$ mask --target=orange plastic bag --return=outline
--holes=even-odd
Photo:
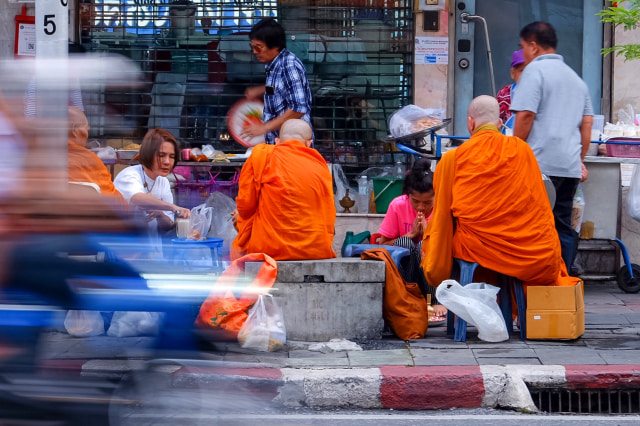
[[[267,293],[272,288],[277,276],[277,264],[274,259],[263,253],[252,253],[244,256],[232,262],[228,269],[220,276],[214,285],[210,294],[201,306],[199,314],[196,320],[196,325],[200,328],[219,331],[219,338],[228,339],[235,339],[240,329],[247,319],[247,309],[257,301],[259,295]],[[256,276],[250,283],[244,278],[245,262],[263,262],[263,263]]]
[[[428,324],[428,305],[417,284],[404,281],[391,257],[385,248],[377,248],[365,251],[361,254],[361,258],[367,260],[381,260],[386,262],[386,277],[383,301],[383,316],[389,323],[395,334],[400,338],[404,340],[423,338],[427,332]]]

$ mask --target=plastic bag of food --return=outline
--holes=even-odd
[[[274,351],[283,347],[286,342],[286,333],[282,311],[275,303],[271,294],[264,294],[259,296],[256,302],[249,310],[247,319],[241,328],[238,334],[238,342],[245,348],[261,351]]]
[[[109,146],[105,147],[95,148],[91,150],[102,160],[105,161],[105,160],[109,161],[113,160],[114,162],[117,158],[117,154],[116,151],[113,147]]]
[[[209,158],[205,155],[201,149],[197,148],[192,148],[190,152],[190,159],[194,161],[204,162],[208,162]]]
[[[389,120],[389,127],[391,135],[396,138],[411,134],[442,124],[441,110],[421,108],[412,104],[404,107],[394,113]]]
[[[188,239],[193,240],[205,240],[210,230],[213,209],[205,204],[202,204],[195,207],[191,210],[190,223],[190,229]]]
[[[500,342],[508,339],[509,337],[505,322],[497,302],[497,295],[501,288],[485,283],[471,283],[463,286],[454,280],[445,280],[436,289],[436,299],[449,310],[478,329],[478,337],[482,340],[492,342]]]
[[[104,320],[99,311],[79,310],[69,310],[66,315],[64,322],[65,329],[71,336],[78,337],[85,337],[102,335],[105,331],[104,326]]]
[[[581,228],[582,221],[584,213],[585,205],[584,193],[581,184],[579,184],[573,199],[572,211],[571,216],[571,225],[574,230],[579,233]]]
[[[157,335],[159,331],[161,321],[164,313],[152,312],[122,311],[118,311],[113,314],[110,326],[106,334],[113,337],[128,337],[148,335]]]
[[[635,124],[635,117],[634,110],[631,104],[627,104],[624,109],[619,109],[618,114],[618,120],[619,124],[634,126]]]
[[[211,226],[208,236],[223,239],[223,255],[228,254],[232,243],[236,236],[237,232],[234,227],[231,217],[232,212],[236,209],[236,203],[234,199],[220,192],[212,192],[209,196],[205,204],[212,209]]]
[[[636,221],[640,221],[640,167],[634,164],[634,169],[627,198],[627,211],[630,216]]]

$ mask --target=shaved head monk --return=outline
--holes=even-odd
[[[111,175],[103,162],[97,155],[86,148],[88,133],[90,128],[85,114],[79,109],[75,107],[69,107],[68,112],[68,124],[69,128],[68,145],[68,182],[91,183],[97,184],[102,194],[113,199],[121,206],[126,206],[126,202],[118,190],[114,186]]]
[[[537,161],[530,147],[521,139],[500,134],[499,104],[494,97],[480,96],[472,100],[467,112],[467,124],[472,137],[459,147],[444,154],[434,173],[435,198],[433,215],[427,226],[423,243],[423,268],[429,284],[436,286],[451,276],[453,258],[478,263],[482,269],[518,278],[528,285],[576,285],[579,279],[568,276],[562,257],[553,215]]]
[[[231,252],[232,260],[249,253],[264,253],[277,260],[323,259],[337,257],[332,249],[336,213],[333,195],[332,178],[324,158],[310,146],[312,142],[312,132],[308,123],[299,119],[290,119],[283,123],[275,145],[261,144],[254,147],[240,174],[239,191],[236,201],[237,207],[234,218],[238,234],[232,245]]]

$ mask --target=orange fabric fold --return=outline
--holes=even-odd
[[[111,198],[121,206],[128,206],[120,192],[114,186],[111,175],[103,162],[97,155],[86,148],[69,141],[68,144],[68,182],[88,182],[97,184],[100,188],[103,195]]]
[[[336,213],[333,196],[332,178],[324,158],[314,149],[308,148],[301,142],[291,140],[274,145],[260,144],[253,148],[251,155],[243,167],[240,175],[238,195],[236,199],[238,214],[238,235],[232,244],[231,258],[235,259],[247,253],[265,253],[277,260],[325,259],[337,257],[332,249]]]
[[[423,246],[424,255],[423,266],[428,282],[432,285],[437,285],[451,276],[452,259],[456,258],[477,263],[485,268],[520,279],[527,285],[576,285],[579,278],[569,277],[561,257],[561,251],[552,211],[535,156],[529,146],[519,138],[505,136],[494,130],[485,130],[478,132],[461,146],[445,154],[438,165],[434,177],[434,188],[435,192],[434,215],[427,226]]]
[[[424,337],[428,328],[428,305],[417,284],[405,282],[388,252],[385,248],[374,248],[361,253],[361,258],[365,260],[377,260],[384,261],[386,265],[385,282],[383,304],[383,318],[388,321],[396,335],[403,340],[419,339]]]

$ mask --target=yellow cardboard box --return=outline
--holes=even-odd
[[[576,339],[584,333],[585,329],[584,294],[582,280],[575,286],[527,286],[526,334],[528,339]]]

